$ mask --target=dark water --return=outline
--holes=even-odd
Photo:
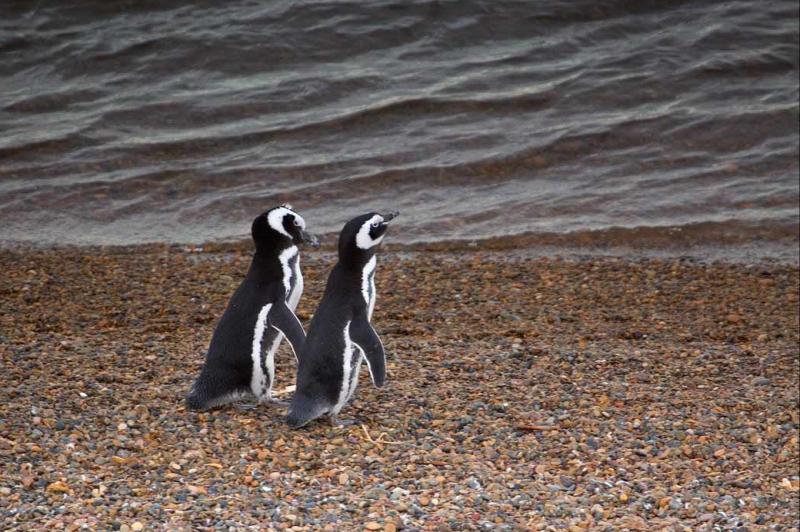
[[[253,216],[278,202],[290,200],[317,232],[337,231],[347,218],[369,209],[400,209],[404,216],[391,237],[399,243],[477,239],[535,242],[540,234],[554,234],[562,241],[627,240],[655,234],[654,246],[689,233],[696,241],[738,240],[749,244],[798,237],[798,6],[796,0],[778,1],[384,1],[352,2],[275,1],[271,2],[3,2],[0,6],[0,242],[119,244],[160,241],[196,243],[245,237]]]

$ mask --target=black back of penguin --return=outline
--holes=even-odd
[[[263,352],[262,340],[272,341],[278,329],[284,334],[298,353],[304,340],[302,328],[291,310],[285,305],[291,288],[286,282],[288,261],[297,254],[297,244],[314,240],[305,231],[305,221],[288,206],[280,206],[265,212],[254,220],[251,230],[256,249],[247,274],[231,298],[214,331],[203,368],[187,398],[187,407],[201,410],[220,405],[245,394],[259,392],[252,389],[254,373],[262,370],[261,364],[254,364],[253,350],[257,347]],[[259,331],[259,319],[264,325]]]
[[[344,226],[339,239],[339,260],[330,273],[322,300],[313,317],[300,358],[296,390],[286,422],[293,427],[298,427],[327,413],[335,416],[353,393],[360,359],[357,349],[364,354],[374,384],[379,387],[385,382],[385,357],[380,340],[369,322],[375,296],[372,275],[375,270],[375,253],[386,232],[388,221],[395,217],[396,212],[385,216],[373,212],[356,217]],[[349,366],[345,358],[348,348],[355,354]]]

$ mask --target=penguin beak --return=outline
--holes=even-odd
[[[400,215],[399,211],[392,211],[387,214],[383,216],[383,222],[386,223]]]
[[[304,230],[301,230],[300,233],[302,243],[307,244],[313,247],[319,247],[320,244],[317,236],[309,233]]]

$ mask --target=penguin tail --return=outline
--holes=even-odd
[[[187,408],[194,411],[200,411],[207,410],[206,403],[194,389],[185,397],[185,403]]]
[[[298,429],[304,426],[324,413],[325,409],[317,404],[313,399],[308,398],[295,394],[291,402],[287,416],[285,417],[285,421],[290,428],[294,429]]]
[[[202,411],[211,410],[247,396],[246,390],[237,390],[219,395],[212,396],[193,390],[186,396],[185,403],[188,409],[195,411]]]
[[[188,409],[196,411],[209,410],[229,403],[247,395],[249,387],[242,383],[238,382],[231,376],[215,368],[211,370],[204,367],[185,399],[185,403]]]
[[[301,415],[297,412],[290,411],[288,415],[285,417],[285,421],[290,428],[294,429],[298,429],[304,426],[312,420]]]
[[[247,389],[241,386],[237,387],[230,384],[219,381],[211,381],[205,378],[201,375],[186,397],[186,407],[190,410],[210,410],[229,403],[247,395]]]

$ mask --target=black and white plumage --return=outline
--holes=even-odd
[[[339,260],[330,273],[322,300],[311,322],[304,346],[300,354],[296,388],[286,420],[291,427],[297,428],[320,416],[328,414],[334,424],[339,412],[352,397],[357,386],[361,362],[366,360],[374,386],[384,386],[386,369],[384,349],[380,339],[370,323],[376,297],[374,277],[376,266],[376,251],[384,236],[389,223],[398,213],[391,213],[385,216],[375,213],[369,213],[349,221],[342,230],[339,240]]]
[[[300,270],[298,244],[305,242],[316,244],[316,239],[305,232],[305,221],[286,204],[265,212],[256,218],[252,225],[252,235],[256,249],[247,275],[231,298],[213,334],[203,368],[186,399],[189,409],[203,410],[222,405],[238,398],[251,395],[263,403],[271,401],[271,390],[274,379],[274,355],[283,337],[287,338],[297,358],[306,336],[294,312],[303,291],[303,278]]]

